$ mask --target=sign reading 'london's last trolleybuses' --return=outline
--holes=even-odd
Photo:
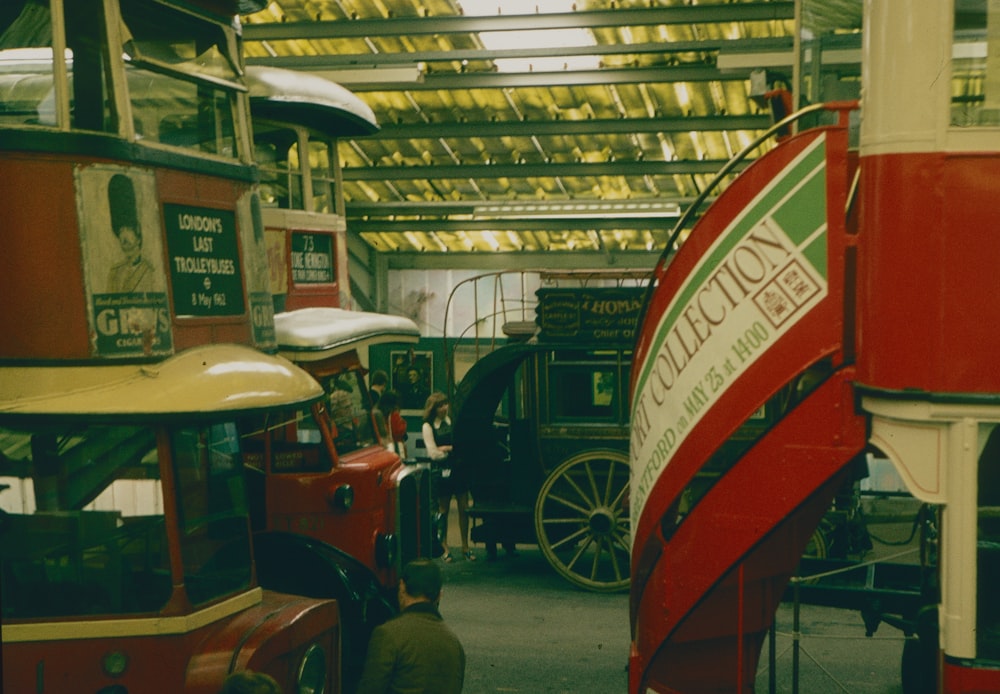
[[[235,216],[232,211],[170,204],[163,204],[164,216],[169,254],[169,266],[172,280],[174,305],[177,315],[196,316],[217,316],[240,315],[244,312],[243,286],[236,234]]]
[[[636,378],[631,417],[631,522],[635,528],[653,486],[691,430],[730,386],[772,345],[827,295],[826,234],[826,178],[825,137],[807,147],[719,236],[680,287],[658,323],[643,370]]]

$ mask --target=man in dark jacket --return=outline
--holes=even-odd
[[[463,647],[455,634],[444,622],[437,608],[440,598],[442,582],[440,567],[430,559],[417,559],[405,565],[400,579],[398,593],[401,612],[398,616],[376,628],[372,636],[358,694],[459,694],[463,689],[465,666],[465,655]]]

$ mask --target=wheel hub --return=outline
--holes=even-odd
[[[616,522],[614,514],[608,508],[602,507],[593,510],[589,517],[589,526],[592,534],[596,536],[604,536],[609,535],[616,526]]]

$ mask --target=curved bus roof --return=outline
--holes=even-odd
[[[244,346],[227,344],[196,347],[155,364],[17,367],[0,367],[0,421],[8,416],[125,417],[233,413],[302,405],[317,399],[324,393],[318,383],[304,371],[282,358],[265,354]]]
[[[334,137],[350,137],[373,134],[379,130],[375,115],[369,106],[348,89],[319,75],[259,65],[252,65],[245,68],[253,118],[263,117],[307,126]]]
[[[370,135],[378,131],[379,127],[372,109],[349,89],[318,75],[271,67],[254,65],[246,67],[246,79],[253,117],[266,118],[306,126],[335,138]],[[0,49],[0,100],[6,104],[9,111],[39,116],[44,124],[55,125],[55,113],[50,111],[39,113],[38,108],[53,108],[46,101],[52,89],[51,54],[37,49]],[[66,55],[68,69],[72,72],[72,55]],[[129,77],[142,78],[136,71],[129,70]]]
[[[334,308],[315,307],[275,314],[275,323],[279,354],[295,361],[316,361],[368,345],[390,342],[417,342],[420,336],[419,327],[410,319],[399,316]]]

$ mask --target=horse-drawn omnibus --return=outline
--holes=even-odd
[[[745,169],[690,228],[679,224],[687,239],[658,264],[635,352],[631,394],[632,650],[629,692],[753,692],[762,642],[812,533],[859,459],[872,451],[890,460],[911,494],[924,504],[922,553],[904,602],[865,615],[869,631],[883,618],[904,631],[902,691],[966,693],[1000,690],[1000,611],[997,598],[1000,384],[992,346],[1000,300],[991,285],[998,249],[995,199],[1000,149],[993,36],[1000,14],[993,3],[865,3],[860,139],[852,142],[849,114],[858,104],[818,104],[804,110],[834,112],[830,123],[793,134]],[[781,401],[763,426],[753,426],[758,411]],[[732,438],[743,431],[750,436],[737,448]]]
[[[448,304],[455,305],[464,292],[485,295],[511,281],[520,286],[510,296],[524,296],[537,283],[536,301],[506,303],[485,320],[478,313],[470,323],[478,330],[491,323],[499,327],[493,335],[478,334],[470,367],[453,390],[456,453],[469,470],[473,500],[471,539],[486,543],[489,554],[495,554],[499,545],[538,544],[553,568],[573,584],[594,591],[624,591],[629,586],[628,467],[628,426],[627,393],[634,336],[648,272],[551,272],[523,271],[480,276],[457,286]],[[464,344],[458,339],[445,348],[453,368]],[[486,301],[493,308],[501,302]]]

